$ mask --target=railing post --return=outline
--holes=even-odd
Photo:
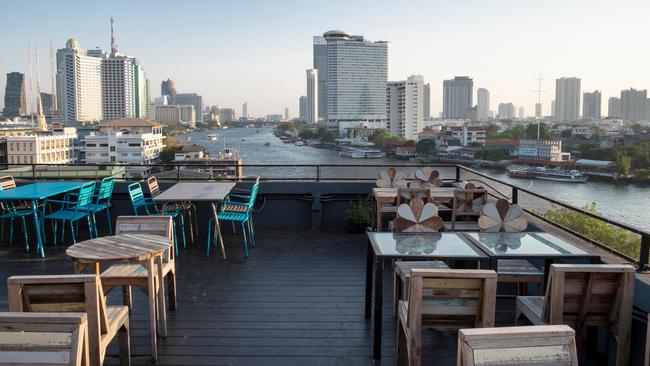
[[[180,174],[181,176],[180,169],[180,165],[176,165],[177,169],[177,172],[176,176],[177,182],[179,182],[181,177]]]
[[[517,204],[518,202],[518,188],[514,186],[512,186],[512,204]]]
[[[650,236],[643,234],[641,236],[641,243],[639,257],[639,271],[644,271],[647,264],[648,264],[650,251]]]
[[[36,164],[32,164],[32,181],[36,182]]]
[[[458,182],[460,181],[460,167],[457,163],[456,168],[456,175],[455,179],[457,183]]]
[[[317,165],[316,166],[316,182],[320,182],[320,164],[319,164]]]

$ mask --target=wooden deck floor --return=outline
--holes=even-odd
[[[178,260],[178,311],[169,313],[169,337],[160,340],[159,365],[372,365],[372,325],[363,316],[365,259],[365,236],[340,233],[293,231],[259,231],[257,238],[257,248],[253,249],[248,259],[244,258],[240,235],[225,234],[229,258],[225,263],[215,252],[210,258],[204,255],[205,241],[201,240],[183,251]],[[5,242],[0,247],[0,310],[7,310],[6,277],[10,275],[72,273],[73,265],[64,257],[62,248],[48,248],[45,260],[25,254],[18,243],[12,248]],[[135,309],[131,315],[133,364],[152,364],[148,354],[148,315],[144,297],[134,290]],[[456,334],[451,332],[428,333],[424,342],[425,364],[455,365]],[[382,365],[394,365],[395,326],[391,311],[392,284],[391,271],[386,269],[383,350]],[[498,304],[497,325],[510,325],[513,316],[514,300],[501,298]],[[116,349],[112,349],[106,364],[117,364]],[[109,297],[109,302],[120,302],[118,290]]]

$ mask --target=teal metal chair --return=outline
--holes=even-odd
[[[259,181],[253,187],[249,195],[233,194],[227,195],[223,204],[217,216],[220,222],[230,221],[234,223],[237,222],[241,224],[244,241],[245,256],[248,257],[248,252],[247,227],[251,242],[251,247],[255,248],[254,233],[252,225],[252,220],[253,208],[259,188]],[[208,257],[210,254],[210,247],[214,221],[214,218],[211,218],[208,223],[208,236],[206,254]],[[218,233],[215,233],[213,242],[216,248],[218,239]]]
[[[112,225],[110,215],[110,209],[112,206],[111,199],[115,182],[115,176],[111,176],[103,179],[93,197],[94,201],[89,206],[89,208],[92,212],[94,227],[96,233],[98,233],[96,225],[96,214],[103,211],[106,212],[109,235],[112,235]]]
[[[76,239],[78,226],[78,221],[86,218],[88,225],[89,234],[90,238],[96,236],[95,225],[90,205],[92,202],[96,185],[96,181],[83,183],[78,192],[65,195],[63,200],[49,199],[45,201],[45,205],[59,204],[59,207],[50,213],[42,215],[44,220],[53,220],[54,224],[54,245],[56,245],[57,239],[58,222],[62,221],[61,238],[62,243],[65,237],[65,222],[69,222],[73,242],[76,243]]]
[[[177,227],[176,218],[180,219],[183,244],[184,248],[186,244],[183,215],[177,210],[169,211],[165,211],[165,208],[161,209],[150,199],[144,196],[141,184],[138,181],[127,186],[134,213],[137,216],[172,216],[174,223],[174,247],[175,255],[178,256],[178,248]]]
[[[7,218],[9,221],[9,242],[13,244],[13,240],[14,220],[17,218],[21,220],[23,228],[24,240],[26,250],[29,251],[29,244],[27,230],[26,217],[32,217],[32,210],[28,209],[22,208],[9,201],[10,202],[0,202],[0,219],[4,222]],[[4,190],[3,189],[2,185],[0,185],[0,191]]]

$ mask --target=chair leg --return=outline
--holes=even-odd
[[[108,228],[109,235],[113,235],[112,229],[112,225],[110,213],[110,210],[107,206],[106,211],[106,212]]]
[[[206,256],[210,256],[211,242],[212,223],[213,221],[211,218],[208,222],[207,244],[206,252]]]
[[[26,250],[29,251],[29,246],[27,230],[26,221],[24,216],[21,217],[22,221],[22,224],[24,236],[24,242]]]
[[[10,225],[9,240],[10,243],[13,243],[13,234],[14,222],[14,218],[12,217],[10,221]]]
[[[74,245],[75,243],[76,245],[76,239],[75,228],[75,224],[74,226],[73,221],[70,221],[70,225],[71,233]]]
[[[169,309],[173,311],[177,310],[176,291],[176,278],[175,271],[173,268],[167,275],[168,289],[169,305]]]
[[[179,244],[177,234],[177,225],[175,220],[171,220],[173,221],[174,239],[174,245],[175,255],[178,256],[178,246]]]
[[[131,286],[122,286],[123,304],[129,308],[129,311],[132,311],[132,297]]]
[[[127,318],[125,322],[118,332],[119,343],[120,361],[121,366],[130,366],[130,338],[129,319]]]
[[[96,233],[93,223],[94,219],[89,215],[87,217],[87,222],[88,224],[89,236],[91,240],[93,237],[93,233],[95,230],[95,233],[94,235],[98,237],[97,231]]]
[[[244,240],[245,256],[248,257],[248,249],[247,236],[245,227],[245,223],[243,221],[241,224]]]
[[[254,248],[255,248],[254,233],[252,227],[252,223],[249,217],[248,223],[247,221],[249,231],[249,235],[251,240],[251,247]]]
[[[179,213],[180,220],[181,224],[181,231],[183,242],[183,248],[186,248],[186,239],[185,232],[184,219],[182,213]]]
[[[190,233],[190,238],[191,244],[194,244],[194,227],[192,218],[192,214],[191,209],[188,208],[186,211],[188,218]]]
[[[53,241],[54,241],[53,245],[56,246],[57,244],[57,239],[58,235],[57,231],[58,227],[57,220],[52,220],[54,221],[53,226],[54,226],[53,231],[54,235],[53,236]]]
[[[406,335],[405,335],[401,321],[398,318],[397,323],[397,327],[396,350],[396,364],[399,366],[405,366],[409,365],[408,355],[408,351],[407,347],[408,347]]]

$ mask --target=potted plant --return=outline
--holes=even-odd
[[[372,211],[370,203],[368,199],[362,199],[355,202],[351,202],[351,206],[343,211],[343,217],[346,229],[349,233],[361,233],[365,232],[366,228],[371,225],[371,219]]]

